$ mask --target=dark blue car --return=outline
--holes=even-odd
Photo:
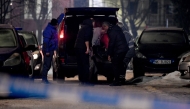
[[[16,30],[12,25],[4,24],[0,24],[0,73],[3,73],[10,74],[14,76],[20,76],[29,77],[30,69],[29,71],[30,58],[27,53],[27,51],[29,51],[35,49],[35,46],[33,45],[27,45],[27,47],[23,37],[18,35],[17,31]]]
[[[40,50],[39,46],[40,46],[37,39],[35,34],[33,32],[23,31],[18,31],[18,34],[21,35],[22,35],[26,42],[26,45],[35,45],[35,49],[31,51],[32,57],[31,56],[32,60],[32,64],[31,62],[32,65],[31,65],[33,72],[31,76],[33,76],[35,78],[41,78],[42,64],[42,53],[41,55]]]

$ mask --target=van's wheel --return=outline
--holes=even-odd
[[[112,82],[114,81],[114,76],[107,76],[106,79],[107,77],[107,82],[111,83]]]
[[[56,81],[58,76],[58,71],[57,62],[56,64],[55,60],[53,56],[52,67],[53,77],[53,81]]]
[[[97,83],[98,79],[98,77],[97,73],[94,73],[90,75],[90,82],[95,83]]]
[[[58,73],[57,77],[58,75],[57,82],[59,83],[63,83],[65,80],[65,76],[63,72],[58,72]]]
[[[142,65],[145,65],[140,62],[136,62],[134,59],[133,61],[133,72],[134,78],[144,76],[145,74],[144,69]]]
[[[93,60],[90,60],[90,65],[91,63],[89,70],[90,72],[89,77],[89,81],[93,83],[97,83],[98,79],[98,75],[97,74],[95,65]],[[80,77],[80,76],[79,75],[79,77]],[[80,79],[79,78],[79,80],[80,80]]]
[[[53,81],[56,81],[58,76],[57,74],[57,70],[56,72],[54,67],[52,68],[53,76]]]

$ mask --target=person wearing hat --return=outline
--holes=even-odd
[[[118,86],[122,85],[122,78],[121,80],[120,75],[124,73],[126,71],[123,60],[124,60],[124,58],[128,50],[128,46],[127,42],[125,38],[125,36],[121,28],[117,25],[116,24],[116,20],[113,19],[109,20],[111,19],[107,20],[111,22],[103,22],[102,26],[103,30],[105,30],[108,35],[109,39],[108,50],[107,49],[108,59],[111,63],[112,61],[112,66],[114,75],[114,79],[113,83],[110,84],[110,86]]]
[[[42,50],[44,58],[43,68],[42,73],[42,82],[47,84],[50,82],[47,79],[47,75],[50,68],[51,68],[51,64],[54,52],[58,47],[58,37],[57,28],[59,24],[62,20],[64,16],[64,14],[61,14],[58,19],[54,19],[54,17],[49,24],[48,22],[48,24],[44,30],[43,33],[43,45]]]

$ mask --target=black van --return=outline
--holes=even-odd
[[[66,8],[66,11],[64,19],[62,21],[59,26],[59,44],[57,53],[57,57],[54,57],[53,60],[53,80],[57,80],[55,79],[58,78],[64,80],[65,77],[73,77],[77,75],[77,63],[75,51],[74,47],[76,39],[80,26],[84,20],[88,18],[99,19],[100,22],[102,22],[106,21],[109,17],[113,17],[116,18],[116,12],[120,9],[118,8],[112,8],[86,7],[87,8],[82,7],[80,8]],[[110,66],[110,64],[108,61],[107,64],[98,63],[98,67],[99,71],[98,73],[103,75],[107,77],[108,81],[109,80],[113,79],[113,76],[111,76],[111,68],[104,68]]]

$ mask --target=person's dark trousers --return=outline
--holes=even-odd
[[[42,73],[42,80],[46,82],[47,82],[47,75],[49,70],[50,70],[53,56],[54,52],[55,51],[48,52],[50,53],[49,57],[48,55],[47,57],[45,52],[43,52],[44,58],[43,68]]]
[[[120,77],[123,81],[124,80],[125,83],[126,68],[127,70],[128,65],[133,57],[135,56],[135,51],[134,47],[133,47],[129,49],[125,56],[124,60],[123,61],[125,64],[125,69],[123,73],[123,74],[120,75]]]
[[[125,68],[122,70],[125,70],[121,73],[120,77],[124,82],[125,80],[126,70],[128,66],[128,65],[130,62],[131,61],[131,57],[127,57],[125,56],[124,60],[123,60]]]
[[[76,52],[77,56],[76,54],[77,58],[77,67],[79,76],[79,80],[82,82],[87,83],[85,82],[89,82],[89,55],[84,53],[87,51],[84,49],[76,49]]]
[[[121,80],[120,75],[125,74],[126,70],[125,65],[123,61],[126,54],[127,53],[119,53],[115,55],[114,55],[112,59],[112,62],[114,74],[115,82],[120,82]]]

